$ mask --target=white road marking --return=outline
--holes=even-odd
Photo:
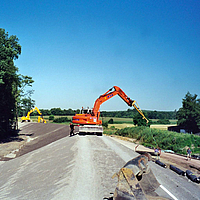
[[[167,190],[164,186],[160,185],[161,188],[167,193],[175,200],[178,200],[172,193]]]

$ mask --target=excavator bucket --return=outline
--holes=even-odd
[[[113,175],[113,178],[117,176],[118,178],[118,183],[113,196],[113,200],[166,200],[168,199],[159,196],[155,191],[159,186],[160,185],[157,180],[152,171],[148,165],[148,161],[152,159],[151,158],[150,154],[145,154],[137,157],[127,162],[123,168],[121,168],[119,172]]]

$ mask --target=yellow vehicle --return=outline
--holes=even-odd
[[[25,118],[25,116],[21,117],[21,122],[25,122],[26,121],[30,122],[31,121],[30,118],[30,114],[35,111],[37,111],[40,116],[38,118],[38,123],[46,123],[46,121],[43,117],[41,112],[40,111],[36,106],[35,108],[30,110],[27,115]]]

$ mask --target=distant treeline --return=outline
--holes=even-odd
[[[176,117],[177,111],[157,111],[143,110],[144,115],[148,118],[151,119],[168,119],[173,120],[171,119],[176,119]],[[133,118],[138,112],[134,109],[129,109],[126,111],[103,111],[101,112],[101,116],[106,117],[111,117],[128,118]]]
[[[50,109],[39,109],[41,112],[43,116],[48,116],[52,115],[59,116],[68,116],[66,115],[70,116],[70,115],[72,116],[76,114],[74,113],[78,113],[81,111],[79,110],[72,110],[71,108],[67,109],[56,108],[52,108]],[[22,110],[20,114],[21,116],[23,115],[27,115],[27,114],[29,110],[27,111],[25,112],[27,113],[23,113]],[[35,116],[38,115],[37,111],[34,112],[30,114],[33,115],[31,116]]]
[[[144,110],[143,112],[146,117],[150,119],[176,119],[176,117],[177,111],[156,111]],[[41,110],[43,116],[55,115],[60,116],[72,116],[76,114],[80,113],[80,109],[74,110],[70,108],[68,109],[55,108],[51,108],[53,109],[40,109],[40,112]],[[126,111],[101,111],[101,117],[110,117],[127,118],[133,118],[138,112],[134,109],[129,109]],[[35,112],[30,115],[36,115],[39,113]],[[23,114],[26,115],[27,113]]]

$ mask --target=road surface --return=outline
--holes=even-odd
[[[60,199],[73,200],[95,200],[101,200],[106,197],[110,197],[110,193],[113,193],[117,184],[117,178],[113,179],[111,178],[114,173],[118,172],[120,168],[124,166],[126,162],[139,155],[130,147],[126,147],[110,137],[90,135],[82,136],[76,135],[70,138],[67,133],[65,137],[60,139],[52,143],[16,158],[5,162],[0,163],[1,178],[0,181],[0,199],[15,199],[24,200],[31,199],[56,200]],[[190,181],[185,177],[180,176],[169,170],[161,167],[152,162],[148,163],[162,186],[156,191],[161,195],[170,199],[189,200],[195,200],[200,199],[200,189],[199,185]]]

